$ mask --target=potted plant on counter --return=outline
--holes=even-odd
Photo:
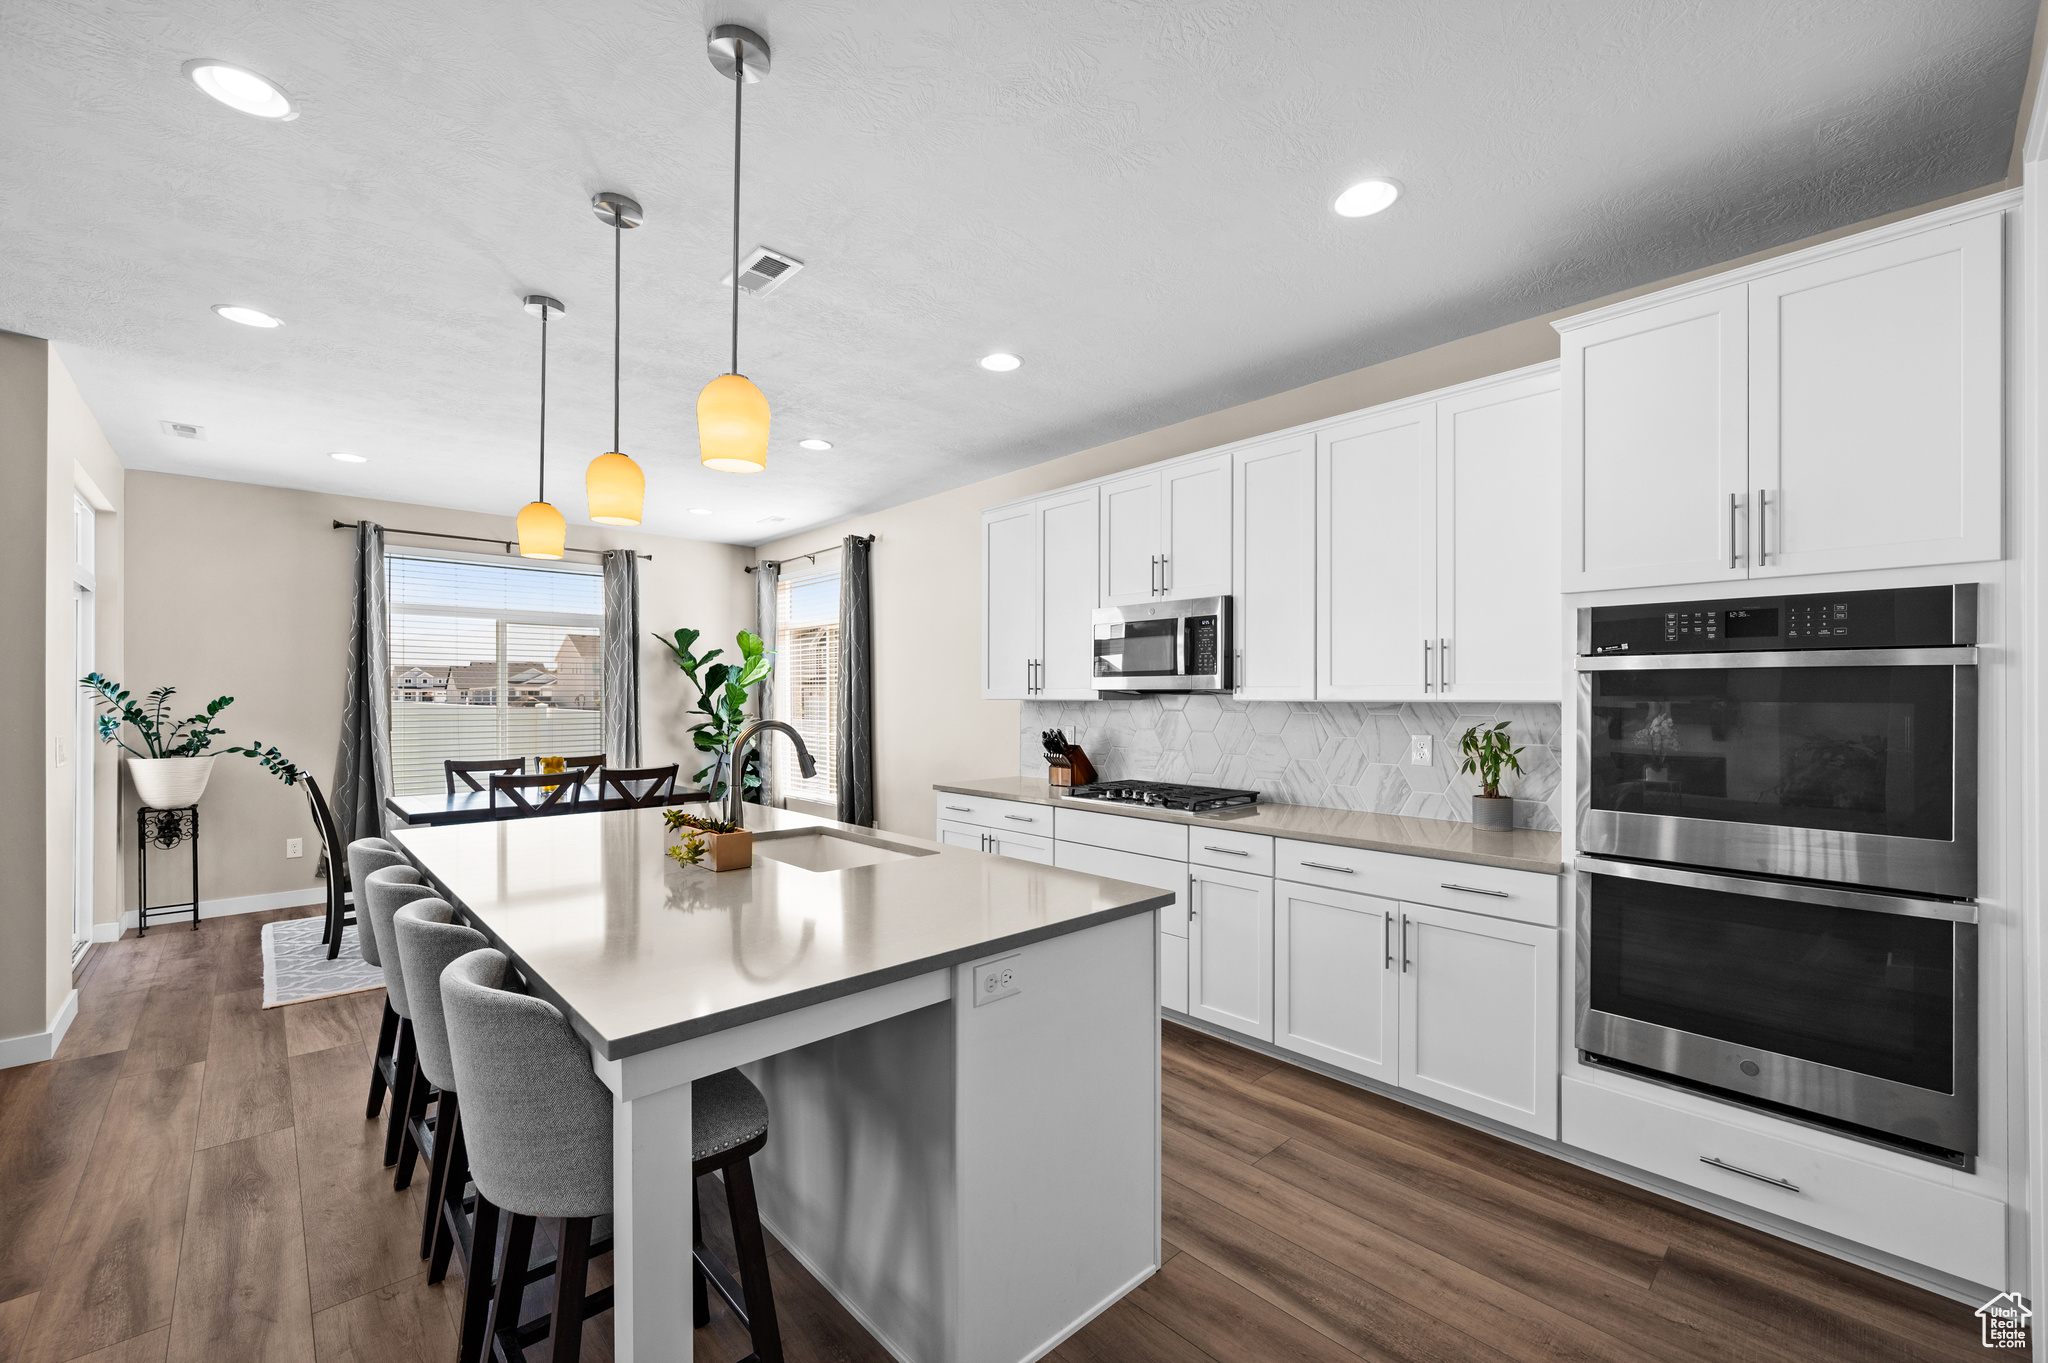
[[[165,712],[176,687],[157,687],[138,703],[126,689],[96,672],[81,679],[80,685],[92,693],[101,712],[96,720],[99,740],[117,744],[128,754],[129,772],[143,806],[154,809],[177,809],[196,805],[206,788],[217,753],[208,752],[214,738],[226,732],[212,723],[235,699],[224,695],[208,702],[202,712],[181,720],[167,719]],[[259,745],[224,747],[223,752],[247,756],[290,785],[296,784],[300,771],[273,745],[265,749]],[[133,728],[140,750],[121,737],[123,725]]]
[[[664,811],[664,818],[671,833],[685,830],[683,840],[669,847],[666,854],[681,865],[705,865],[713,871],[746,869],[751,866],[753,835],[735,823],[692,815],[674,807]]]
[[[1523,774],[1519,758],[1522,748],[1513,747],[1507,735],[1508,721],[1502,721],[1493,726],[1476,725],[1468,729],[1461,738],[1462,772],[1478,776],[1481,788],[1473,801],[1473,823],[1480,828],[1510,829],[1514,827],[1513,799],[1500,795],[1500,784],[1504,770]]]

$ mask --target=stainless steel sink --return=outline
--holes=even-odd
[[[894,843],[838,829],[807,828],[758,832],[755,836],[754,855],[815,872],[832,872],[935,854],[932,850]]]

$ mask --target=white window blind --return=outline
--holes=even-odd
[[[816,762],[816,776],[803,779],[791,744],[770,742],[779,791],[784,797],[830,804],[837,801],[836,754],[839,725],[839,569],[835,566],[795,572],[786,569],[778,584],[774,716],[798,729]]]
[[[526,561],[394,551],[386,553],[390,620],[391,745],[395,793],[412,794],[445,790],[444,760],[525,757],[528,772],[536,771],[538,756],[587,756],[601,751],[602,574],[580,566],[536,567]]]

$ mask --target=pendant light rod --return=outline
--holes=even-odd
[[[551,315],[565,314],[565,305],[551,296],[533,294],[523,297],[522,304],[525,311],[540,318],[542,327],[540,378],[539,447],[539,488],[536,500],[545,502],[546,413],[547,405],[548,322]]]
[[[614,379],[614,435],[612,446],[613,451],[620,451],[620,387],[622,304],[621,278],[622,272],[622,222],[614,212],[615,258]]]
[[[734,75],[735,101],[733,190],[731,326],[731,361],[728,373],[737,374],[737,360],[739,317],[740,204],[741,188],[742,112],[743,93],[746,82],[744,41],[736,41],[734,45],[735,70]]]

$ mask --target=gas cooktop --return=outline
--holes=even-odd
[[[1187,812],[1205,812],[1257,804],[1260,792],[1147,781],[1126,780],[1100,782],[1072,787],[1069,797]]]

